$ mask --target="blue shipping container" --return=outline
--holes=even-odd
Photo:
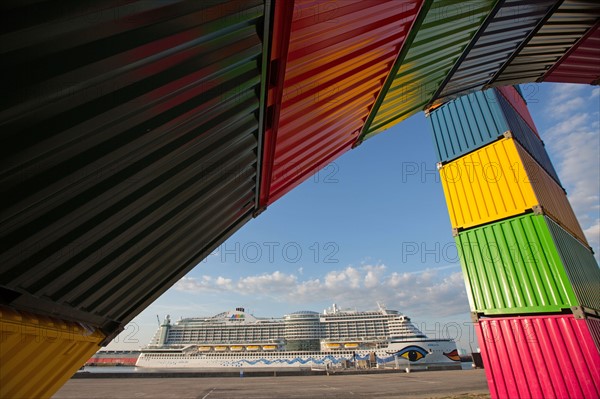
[[[496,89],[476,92],[458,98],[443,105],[429,113],[429,120],[432,128],[438,161],[445,163],[485,146],[503,137],[509,131],[512,135],[557,183],[562,186],[555,170],[542,142],[521,117]]]

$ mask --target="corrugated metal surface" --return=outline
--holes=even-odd
[[[526,103],[526,99],[524,94],[520,86],[521,85],[515,85],[511,86],[501,86],[497,89],[501,89],[503,87],[513,87],[517,92],[523,101],[524,102]]]
[[[571,314],[559,316],[547,316],[481,319],[475,326],[483,359],[490,392],[492,398],[520,398],[524,399],[555,398],[597,398],[600,394],[600,356],[584,319],[575,319]]]
[[[440,170],[442,178],[442,184],[453,228],[468,228],[521,214],[537,206],[541,206],[545,212],[558,221],[583,242],[585,238],[563,190],[520,146],[514,139],[502,139],[442,166]]]
[[[255,209],[261,83],[262,31],[264,7],[262,0],[218,1],[177,1],[142,1],[123,4],[83,2],[76,7],[54,10],[55,4],[24,6],[10,11],[11,23],[0,38],[3,55],[2,72],[13,79],[3,81],[0,116],[3,126],[1,187],[4,205],[0,219],[3,246],[0,265],[0,280],[3,292],[13,307],[101,326],[106,333],[113,333],[172,285],[250,217]]]
[[[530,129],[528,125],[520,116],[502,95],[498,93],[496,97],[503,114],[507,121],[511,134],[535,160],[551,177],[558,185],[562,187],[560,180],[547,151],[546,150],[544,144],[539,137]]]
[[[485,147],[444,165],[440,169],[442,184],[453,228],[467,228],[513,216],[523,213],[538,204],[537,198],[524,170],[513,139],[502,139]]]
[[[578,241],[545,216],[529,214],[461,232],[455,237],[461,261],[465,283],[471,299],[471,311],[487,314],[518,314],[552,312],[558,312],[576,306],[600,309],[600,297],[597,290],[600,286],[600,271],[591,252]],[[554,230],[550,230],[547,223],[552,224],[563,233],[556,237]],[[565,258],[564,253],[578,255]],[[591,292],[591,286],[596,288],[595,295]]]
[[[379,0],[375,1],[349,0],[331,3],[322,11],[323,5],[309,0],[298,0],[282,3],[287,7],[294,7],[292,21],[276,20],[274,29],[283,31],[277,24],[291,24],[289,47],[286,60],[275,60],[286,64],[279,118],[273,124],[278,124],[269,136],[274,144],[268,144],[272,155],[266,155],[264,168],[271,168],[271,178],[262,189],[268,191],[268,197],[262,195],[264,205],[270,204],[306,179],[313,173],[352,147],[403,43],[421,6],[421,1],[407,1],[399,3],[395,0]]]
[[[600,311],[600,270],[596,261],[590,249],[585,247],[574,237],[549,218],[546,218],[547,225],[566,271],[575,292],[580,301],[582,306],[594,309]]]
[[[540,80],[547,71],[585,35],[587,31],[595,25],[600,17],[600,3],[596,0],[565,0],[543,25],[493,81],[493,86],[501,86]]]
[[[600,74],[600,21],[588,33],[584,38],[580,41],[544,76],[543,80],[549,82],[561,82],[591,84],[599,84]]]
[[[484,146],[496,140],[508,131],[560,185],[560,182],[543,144],[539,138],[530,128],[503,96],[493,89],[482,92],[477,92],[462,96],[439,107],[429,113],[429,120],[432,127],[438,160],[442,162],[447,162]]]
[[[454,69],[448,76],[445,83],[438,91],[436,102],[444,102],[469,91],[480,90],[486,86],[524,41],[553,8],[557,0],[539,0],[532,2],[526,2],[522,0],[506,0],[500,2],[493,15],[487,20],[479,33],[462,61],[455,65]]]
[[[428,117],[433,134],[437,157],[439,162],[448,162],[494,141],[503,136],[504,133],[510,129],[500,107],[493,89],[485,92],[477,92],[460,97],[441,106],[430,112]]]
[[[382,131],[420,111],[430,102],[440,85],[461,55],[495,4],[497,0],[486,0],[470,1],[458,3],[452,0],[434,0],[426,2],[422,11],[427,13],[420,16],[415,28],[415,35],[410,38],[400,53],[386,86],[372,110],[361,134],[360,140],[364,140]]]
[[[587,318],[586,316],[586,322],[588,326],[590,332],[598,350],[600,353],[600,318],[588,316]]]
[[[539,205],[543,208],[543,212],[550,216],[564,228],[576,237],[588,247],[589,245],[564,191],[539,165],[521,146],[517,144],[516,148],[521,160],[523,167],[522,171],[526,172],[527,178],[527,183],[531,184]]]
[[[78,323],[70,323],[56,319],[13,310],[5,307],[0,307],[0,357],[2,361],[0,369],[0,398],[50,398],[99,348],[99,344],[106,338],[100,333]]]
[[[520,89],[518,89],[518,85],[516,86],[501,86],[496,88],[499,92],[509,103],[513,108],[527,124],[535,133],[539,138],[539,133],[527,106],[526,102]]]

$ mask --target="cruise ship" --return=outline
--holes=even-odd
[[[410,318],[395,310],[389,310],[381,305],[374,311],[341,310],[336,304],[323,312],[303,311],[295,312],[278,319],[257,318],[240,307],[211,317],[182,319],[172,324],[168,315],[163,321],[150,344],[141,351],[136,366],[151,368],[210,368],[287,367],[306,368],[364,364],[381,366],[392,363],[396,365],[421,365],[430,368],[446,368],[452,365],[459,365],[460,360],[454,341],[444,339],[430,339],[412,324]]]

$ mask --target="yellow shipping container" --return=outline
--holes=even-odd
[[[106,338],[101,332],[85,328],[80,324],[13,310],[5,307],[0,307],[0,398],[50,398],[99,348],[99,344]]]
[[[522,214],[531,210],[540,211],[549,216],[584,243],[588,245],[583,232],[572,209],[564,191],[513,138],[504,138],[440,167],[441,178],[452,226],[457,229],[464,229]]]

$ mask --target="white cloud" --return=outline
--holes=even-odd
[[[551,96],[548,107],[550,116],[554,118],[559,118],[581,110],[586,104],[586,99],[582,95],[585,90],[585,86],[572,84],[573,85],[564,84],[559,85],[555,85],[551,92]]]
[[[297,284],[297,280],[296,276],[283,273],[279,271],[275,271],[274,273],[268,274],[263,274],[255,276],[249,276],[240,278],[236,284],[235,284],[237,292],[247,294],[258,294],[266,292],[271,294],[282,293],[294,288]]]
[[[295,275],[276,271],[272,273],[241,277],[236,283],[228,279],[228,283],[208,287],[206,283],[215,283],[220,280],[205,276],[198,279],[186,277],[176,284],[176,290],[196,293],[217,292],[225,294],[229,292],[249,296],[271,298],[303,308],[307,305],[325,302],[337,302],[346,306],[373,306],[379,301],[409,314],[418,314],[422,316],[446,316],[468,312],[468,304],[462,274],[458,272],[442,274],[439,269],[429,269],[416,273],[406,273],[390,272],[386,266],[381,264],[356,267],[349,266],[343,269],[329,271],[324,277],[302,280]]]
[[[556,124],[549,128],[544,134],[549,151],[561,180],[567,191],[569,199],[590,244],[594,249],[597,255],[600,249],[600,230],[599,226],[600,208],[600,138],[598,116],[596,109],[600,108],[599,92],[597,88],[593,90],[591,96],[584,85],[557,85],[553,90],[553,96],[550,100],[550,112],[553,117],[559,119]],[[590,104],[592,112],[585,112]],[[586,104],[583,108],[573,104]]]

